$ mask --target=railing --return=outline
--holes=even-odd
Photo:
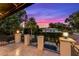
[[[72,44],[71,49],[71,55],[74,56],[79,56],[79,48],[74,44]]]

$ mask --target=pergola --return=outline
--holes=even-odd
[[[31,3],[0,3],[0,19],[4,18],[11,15],[12,14],[22,9],[24,9],[24,8],[29,6],[33,4]]]

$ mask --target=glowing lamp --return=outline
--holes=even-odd
[[[69,35],[69,33],[67,32],[63,32],[63,37],[67,38]]]
[[[17,29],[16,33],[20,33],[19,29],[18,31]]]

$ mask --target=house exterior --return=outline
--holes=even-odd
[[[63,31],[60,31],[56,28],[44,28],[43,27],[42,32],[54,33],[61,33]]]

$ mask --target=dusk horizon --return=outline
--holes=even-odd
[[[0,6],[0,56],[79,56],[79,3],[1,3]],[[45,59],[44,57],[43,59]]]
[[[79,4],[77,3],[37,3],[32,5],[27,8],[24,9],[28,11],[26,11],[29,18],[30,17],[34,17],[36,20],[37,24],[41,27],[48,27],[49,23],[56,23],[61,22],[59,23],[64,23],[65,19],[70,15],[75,12],[79,11],[79,6],[78,8]]]

